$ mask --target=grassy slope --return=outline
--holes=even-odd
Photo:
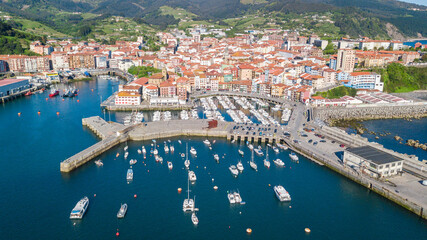
[[[65,37],[68,35],[59,32],[53,29],[52,28],[38,22],[33,21],[25,19],[16,19],[13,19],[14,21],[23,24],[22,31],[29,33],[31,33],[37,35],[46,35],[52,37]]]

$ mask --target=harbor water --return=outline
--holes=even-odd
[[[17,99],[0,106],[0,144],[3,148],[0,152],[0,239],[114,239],[118,231],[121,239],[330,239],[423,239],[427,234],[426,221],[403,208],[330,170],[320,166],[301,156],[298,164],[289,159],[289,151],[282,151],[277,154],[270,149],[270,160],[280,158],[286,163],[284,168],[276,167],[271,161],[271,169],[265,169],[262,161],[265,157],[254,156],[259,168],[257,173],[249,167],[250,151],[246,146],[216,138],[211,150],[204,145],[201,138],[181,138],[181,145],[176,137],[167,144],[175,146],[175,152],[166,154],[163,149],[165,139],[157,140],[159,153],[164,159],[163,164],[157,163],[150,154],[152,141],[124,143],[98,157],[105,165],[97,168],[93,160],[70,174],[60,174],[58,163],[100,140],[81,123],[81,118],[97,115],[114,121],[122,116],[102,112],[98,104],[118,88],[118,81],[94,80],[72,84],[79,90],[79,95],[73,99],[59,97],[49,98],[47,92]],[[182,212],[182,202],[186,198],[187,174],[181,153],[185,152],[185,143],[197,150],[197,157],[190,156],[191,164],[189,168],[197,174],[197,181],[190,185],[190,197],[195,197],[199,225],[195,227],[191,221],[191,214]],[[90,204],[83,220],[69,220],[71,208],[84,196],[89,196]],[[288,203],[280,203],[274,195],[273,185],[284,185],[293,199]],[[230,205],[226,196],[229,190],[238,190],[246,205]],[[246,170],[235,179],[227,168],[241,159]],[[134,180],[127,184],[126,175],[130,159],[137,159],[137,163],[133,166]],[[124,219],[117,219],[116,215],[121,203],[128,203],[128,211]],[[144,145],[148,152],[146,160],[136,151]],[[126,161],[123,157],[125,144],[129,146],[129,156]],[[216,163],[212,156],[216,153],[220,156],[220,162]],[[173,170],[168,169],[166,161],[173,161]],[[242,149],[245,154],[243,158],[239,156],[237,149]],[[305,233],[304,228],[310,228],[312,233]],[[246,233],[247,228],[253,229],[251,234]],[[183,188],[179,194],[177,188]]]

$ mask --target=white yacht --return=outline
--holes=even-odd
[[[127,174],[127,178],[126,176],[127,181],[129,181],[133,180],[133,170],[132,169],[128,169]]]
[[[194,225],[198,225],[199,221],[197,216],[196,216],[195,212],[193,212],[191,218],[192,221]]]
[[[125,152],[124,157],[124,159],[128,159],[127,158],[129,154],[128,152]]]
[[[169,148],[165,142],[164,150],[166,154],[167,153],[169,152]]]
[[[189,171],[188,174],[188,176],[191,182],[192,181],[193,182],[197,180],[197,179],[196,175],[194,171]]]
[[[121,205],[121,206],[117,214],[117,218],[124,218],[125,214],[126,214],[127,210],[128,207],[126,203],[122,204]]]
[[[263,156],[264,155],[261,149],[257,148],[253,150],[255,151],[255,153],[260,156]]]
[[[160,156],[156,155],[155,158],[156,162],[158,162],[162,163],[163,162],[163,158]]]
[[[283,150],[287,150],[288,148],[288,147],[282,144],[278,143],[276,143],[277,147]]]
[[[146,154],[146,151],[145,146],[142,146],[142,153],[145,154]]]
[[[289,156],[292,160],[297,161],[299,160],[298,156],[293,152],[289,154]]]
[[[143,152],[139,149],[137,150],[138,154],[141,154]]]
[[[250,165],[250,167],[256,171],[257,171],[257,165],[254,160],[254,157],[253,152],[252,150]]]
[[[95,163],[98,167],[103,166],[103,162],[99,159],[100,160],[96,160]]]
[[[80,200],[79,201],[72,210],[70,214],[70,219],[82,219],[86,211],[89,204],[89,200],[86,196]]]
[[[249,144],[248,147],[250,150],[253,150],[254,148],[252,144]]]
[[[188,158],[188,142],[186,145],[186,152],[185,157],[186,155],[186,159],[184,163],[184,164],[186,168],[189,168],[190,164],[190,160]]]
[[[175,152],[174,151],[174,146],[172,145],[171,144],[170,149],[171,153]]]
[[[272,149],[273,147],[274,152],[279,153],[279,149],[277,147],[273,146]]]
[[[228,199],[230,203],[231,204],[232,204],[236,203],[235,198],[234,192],[231,192],[227,194]]]
[[[208,146],[212,145],[211,144],[209,140],[207,139],[203,141],[204,144]]]
[[[137,160],[136,159],[132,159],[129,161],[130,165],[133,165],[137,163]]]
[[[127,145],[124,147],[124,151],[127,151],[128,150],[128,146]]]
[[[158,150],[155,148],[154,147],[153,154],[156,155],[158,154]]]
[[[219,155],[218,154],[214,154],[214,158],[218,163],[219,161]]]
[[[196,154],[197,156],[197,152],[194,147],[191,147],[190,152],[191,154],[195,156]]]
[[[178,140],[178,143],[181,144],[182,144],[181,140]]]
[[[244,156],[244,152],[243,151],[239,149],[238,152],[240,155]]]
[[[243,165],[240,160],[236,166],[237,168],[241,173],[244,169]]]
[[[283,161],[281,159],[277,159],[272,161],[277,165],[281,167],[285,165]]]
[[[171,171],[173,169],[173,165],[172,162],[168,161],[168,167]]]
[[[291,201],[291,199],[290,194],[286,191],[284,187],[280,185],[276,185],[278,186],[274,186],[274,191],[277,197],[280,201]]]
[[[235,165],[231,165],[229,168],[230,172],[234,175],[233,176],[237,177],[239,173],[239,172]]]
[[[187,198],[184,200],[183,205],[183,209],[184,213],[186,211],[194,211],[195,209],[195,201],[193,199],[189,198],[189,191],[190,193],[189,186],[189,181],[190,181],[188,177],[188,181]]]

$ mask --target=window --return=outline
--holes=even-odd
[[[382,169],[383,168],[382,164],[380,167],[379,165],[379,169]]]
[[[397,165],[400,166],[402,162],[398,162]]]
[[[384,168],[389,168],[389,164],[388,164],[384,166],[386,167]]]
[[[393,163],[392,166],[393,168],[395,165],[395,163]]]

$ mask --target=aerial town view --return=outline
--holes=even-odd
[[[0,2],[0,170],[1,239],[385,239],[425,239],[427,234],[427,1],[422,0],[138,0],[4,0]]]

